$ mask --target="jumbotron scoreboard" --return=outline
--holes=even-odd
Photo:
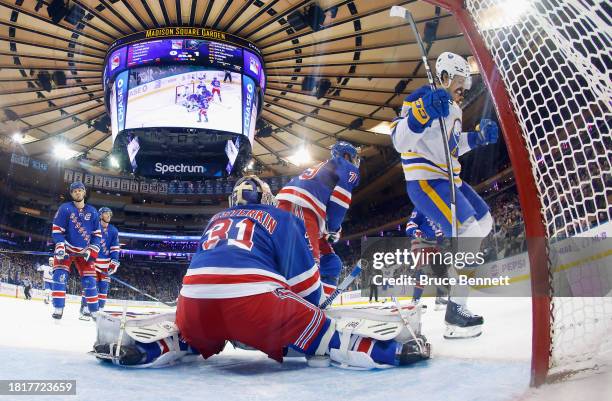
[[[148,166],[164,161],[161,156],[189,156],[189,151],[198,148],[207,160],[194,160],[200,163],[213,163],[215,167],[206,170],[219,172],[218,165],[228,163],[225,169],[229,174],[236,159],[249,153],[253,143],[256,120],[261,109],[266,83],[263,59],[259,50],[253,43],[228,33],[202,28],[169,27],[149,30],[132,34],[115,41],[108,50],[104,66],[103,80],[106,107],[110,117],[113,142],[113,153],[125,156],[134,171],[147,176]]]

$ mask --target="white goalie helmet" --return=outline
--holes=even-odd
[[[439,81],[442,82],[442,73],[446,71],[450,80],[452,80],[457,75],[465,78],[464,90],[470,90],[472,82],[469,65],[466,59],[459,55],[449,52],[443,52],[437,59],[435,67],[436,71],[436,75]]]
[[[230,208],[237,205],[257,204],[276,205],[276,200],[267,183],[254,175],[248,175],[239,179],[234,186],[231,194],[228,199]]]

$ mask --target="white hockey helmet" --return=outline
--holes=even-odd
[[[442,82],[442,76],[443,72],[447,73],[450,80],[452,80],[457,75],[465,78],[464,90],[470,90],[472,82],[469,65],[466,59],[459,55],[449,52],[443,52],[437,59],[435,67],[436,71],[436,75],[439,81]]]
[[[276,205],[276,200],[267,183],[254,175],[248,175],[239,179],[234,186],[231,194],[228,199],[230,208],[237,205],[258,204]]]

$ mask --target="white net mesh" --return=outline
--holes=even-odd
[[[518,118],[531,160],[531,166],[539,193],[546,232],[551,242],[578,236],[610,235],[610,201],[612,194],[611,159],[612,139],[610,132],[612,117],[611,5],[606,1],[576,0],[466,0],[466,7],[497,66]],[[600,354],[609,348],[612,335],[612,300],[610,292],[612,280],[609,276],[610,255],[606,259],[604,250],[603,267],[589,268],[566,264],[564,277],[552,279],[552,327],[551,372],[578,369],[579,362],[593,365]],[[609,295],[598,297],[559,297],[559,295],[580,295],[581,289],[590,288],[588,295]],[[602,261],[602,254],[590,255]],[[602,284],[595,288],[595,282]]]
[[[176,87],[176,90],[175,103],[180,103],[184,101],[187,97],[188,96],[194,93],[194,86],[196,86],[192,83],[190,84],[180,85]]]

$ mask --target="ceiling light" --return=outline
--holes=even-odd
[[[288,161],[293,164],[297,166],[300,166],[308,163],[312,161],[312,160],[311,156],[307,148],[303,145],[301,145],[294,154],[288,157],[287,158]]]
[[[391,133],[391,123],[387,121],[383,121],[381,122],[375,126],[367,130],[367,131],[379,134],[390,135]]]
[[[25,137],[25,135],[24,135],[19,132],[15,132],[12,136],[12,140],[17,143],[21,143],[24,141]]]
[[[533,8],[530,0],[507,0],[484,9],[474,16],[475,20],[479,21],[479,28],[482,30],[487,30],[498,29],[511,26],[516,25],[529,9]]]
[[[72,158],[80,153],[80,152],[74,150],[70,148],[65,144],[61,143],[55,145],[53,149],[53,153],[54,157],[60,160],[66,160]]]
[[[112,154],[109,158],[109,163],[112,168],[118,168],[120,167],[118,159],[113,155]]]

